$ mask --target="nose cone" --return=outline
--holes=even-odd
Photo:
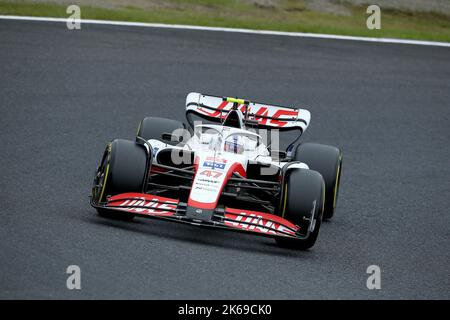
[[[241,155],[229,155],[226,159],[222,156],[218,156],[213,152],[209,151],[198,155],[198,165],[192,186],[188,201],[188,206],[198,209],[214,210],[216,208],[222,192],[230,177],[236,172],[242,176],[246,176],[246,158]]]

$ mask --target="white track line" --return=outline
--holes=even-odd
[[[450,47],[450,43],[444,42],[424,41],[389,38],[375,38],[369,37],[347,36],[326,34],[322,34],[295,32],[288,32],[264,30],[230,28],[184,25],[171,24],[149,23],[119,21],[80,19],[81,24],[89,24],[110,25],[123,26],[140,27],[161,28],[195,30],[230,32],[239,33],[282,36],[301,37],[327,39],[348,40],[383,43],[406,44],[433,46]],[[67,18],[36,17],[28,16],[0,15],[0,19],[9,20],[41,21],[48,22],[67,22]]]

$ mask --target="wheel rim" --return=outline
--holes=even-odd
[[[109,163],[110,157],[111,145],[109,144],[106,149],[102,158],[101,163],[96,173],[94,180],[93,189],[92,194],[93,192],[93,197],[96,202],[101,202],[103,198],[107,181],[109,170]]]

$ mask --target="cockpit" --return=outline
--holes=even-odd
[[[196,125],[194,132],[194,137],[197,142],[204,146],[205,149],[213,150],[221,152],[228,152],[236,154],[241,154],[255,152],[262,144],[262,138],[258,134],[248,131],[240,129],[213,125]]]

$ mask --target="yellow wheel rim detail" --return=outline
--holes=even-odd
[[[287,194],[288,186],[286,182],[285,186],[285,190],[284,199],[283,209],[282,218],[284,218],[287,202]]]
[[[106,168],[105,177],[103,183],[102,188],[99,199],[98,201],[101,202],[103,197],[104,191],[106,186],[109,170],[109,159],[111,152],[111,150],[112,146],[110,142],[107,147],[108,151],[108,154],[107,159],[108,163]]]
[[[342,155],[340,155],[339,158],[339,164],[337,172],[335,184],[334,189],[334,193],[333,208],[337,207],[336,206],[337,198],[337,190],[339,185],[340,173],[342,157]]]
[[[106,170],[104,182],[103,183],[101,192],[99,200],[101,202],[104,192],[108,176],[109,168],[109,162],[106,169]]]
[[[322,213],[324,212],[325,206],[325,183],[323,183],[322,194]]]

